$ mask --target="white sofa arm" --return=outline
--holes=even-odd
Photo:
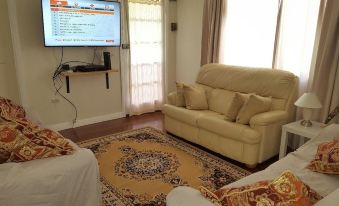
[[[254,116],[250,119],[250,125],[251,127],[258,126],[265,126],[278,123],[283,123],[287,121],[288,119],[288,113],[285,111],[278,110],[276,111],[271,111],[263,113],[258,114]]]
[[[168,104],[176,106],[176,104],[177,92],[175,91],[170,93],[169,93],[167,97],[168,99]]]

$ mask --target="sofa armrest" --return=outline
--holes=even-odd
[[[288,113],[285,111],[278,110],[276,111],[271,111],[263,113],[258,114],[254,116],[250,119],[250,125],[251,127],[258,126],[265,126],[273,124],[287,121],[288,117]]]
[[[288,111],[277,110],[279,111],[271,111],[255,115],[251,118],[250,123],[250,127],[255,130],[261,134],[261,138],[258,162],[261,163],[279,153],[282,126],[288,122]]]
[[[175,91],[170,93],[169,93],[167,97],[168,99],[168,104],[176,106],[176,104],[177,92]]]

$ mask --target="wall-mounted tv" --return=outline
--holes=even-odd
[[[43,23],[44,27],[44,41],[46,47],[55,46],[102,46],[106,47],[113,46],[120,46],[121,38],[120,4],[119,2],[100,0],[42,0]]]

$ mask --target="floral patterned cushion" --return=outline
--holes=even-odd
[[[251,206],[261,205],[280,206],[309,206],[314,204],[322,198],[322,197],[301,181],[289,171],[284,171],[280,176],[273,180],[261,181],[253,184],[240,187],[236,188],[222,188],[214,192],[212,192],[203,187],[200,188],[201,193],[207,198],[212,201],[215,205],[224,206],[238,206],[242,205]]]
[[[0,125],[0,163],[4,163],[8,161],[11,155],[13,150],[17,147],[20,147],[25,144],[29,141],[20,131],[16,129],[17,124],[14,122],[7,122],[5,123]]]
[[[67,140],[57,133],[52,131],[48,129],[44,129],[40,128],[27,120],[23,118],[18,122],[12,121],[0,125],[0,163],[11,162],[21,162],[50,157],[72,154],[74,150]]]
[[[14,120],[17,118],[24,118],[26,115],[24,108],[18,105],[17,105],[10,100],[2,97],[0,97],[0,115],[3,119],[10,120]]]
[[[331,174],[339,174],[339,140],[336,139],[330,142],[326,142],[319,145],[318,148],[317,153],[315,157],[308,166],[307,168],[308,168],[313,171],[322,173]]]

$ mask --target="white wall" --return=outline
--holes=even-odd
[[[177,0],[177,14],[178,28],[176,40],[176,62],[176,77],[177,81],[189,83],[194,83],[200,68],[201,50],[202,28],[202,24],[203,8],[204,0]]]
[[[176,38],[177,32],[175,31],[170,31],[171,27],[170,23],[174,23],[177,22],[177,3],[173,1],[165,1],[164,14],[165,12],[164,18],[165,16],[165,44],[166,70],[166,93],[173,91],[175,90],[176,86],[175,84],[176,80]]]
[[[52,75],[60,60],[61,48],[44,48],[43,35],[41,5],[41,0],[7,0],[9,10],[7,15],[7,10],[6,1],[2,0],[0,6],[1,28],[0,32],[1,36],[0,57],[0,95],[8,97],[21,102],[28,112],[45,125],[51,125],[56,129],[70,128],[74,115],[73,109],[68,103],[55,93],[52,80]],[[70,78],[71,93],[67,95],[65,81],[63,77],[64,86],[61,92],[77,106],[78,110],[78,123],[74,126],[78,126],[106,120],[118,118],[124,116],[123,110],[120,73],[112,73],[110,76],[110,89],[106,90],[105,75],[78,77]],[[165,54],[166,58],[166,81],[168,90],[172,90],[175,86],[175,73],[176,57],[175,32],[169,32],[169,22],[176,22],[176,3],[171,2],[167,2],[165,7],[166,17],[166,50]],[[93,55],[93,48],[79,47],[81,48],[64,48],[64,61],[76,60],[80,61],[91,62]],[[115,48],[107,48],[111,53],[112,68],[116,69],[120,69],[119,58],[119,49]],[[57,103],[50,102],[56,98],[60,101]],[[9,44],[1,44],[4,40]],[[103,52],[99,48],[98,53]]]
[[[13,55],[12,44],[10,32],[10,28],[8,16],[7,2],[3,0],[0,3],[0,96],[8,98],[18,103],[20,103],[19,93],[17,85],[16,72],[14,64]]]
[[[44,48],[43,35],[41,5],[41,0],[11,0],[13,4],[10,11],[10,16],[12,28],[12,36],[15,42],[14,49],[17,73],[20,84],[20,89],[23,104],[28,111],[32,112],[35,117],[46,125],[51,125],[60,124],[58,129],[69,126],[65,123],[72,121],[74,112],[69,104],[59,96],[55,96],[52,80],[52,75],[60,60],[61,48]],[[110,76],[110,90],[105,89],[105,75],[98,75],[83,77],[70,78],[71,93],[67,95],[65,85],[61,92],[75,104],[78,109],[80,122],[86,123],[88,119],[102,120],[115,118],[122,115],[120,73],[112,73]],[[75,60],[88,62],[92,62],[93,52],[93,48],[64,48],[64,61]],[[119,49],[107,48],[111,52],[112,62],[112,67],[119,69]],[[51,100],[55,97],[59,99],[60,103],[52,103]]]

